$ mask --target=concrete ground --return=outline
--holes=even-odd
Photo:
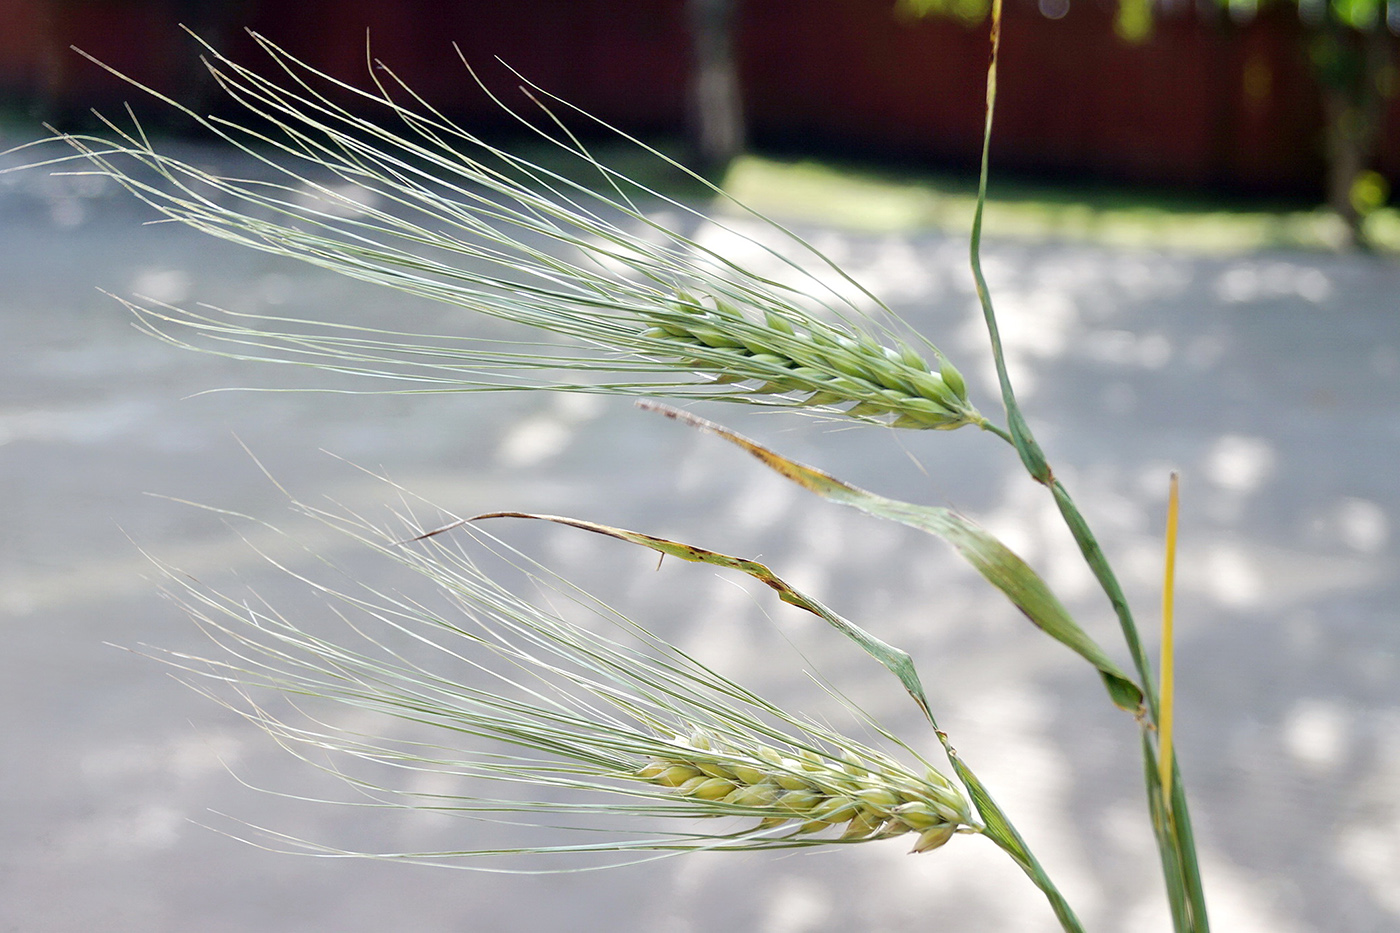
[[[160,665],[110,645],[203,650],[203,635],[157,592],[145,550],[212,584],[297,599],[241,538],[247,527],[174,500],[195,500],[283,524],[388,589],[394,570],[298,523],[242,444],[290,491],[372,512],[394,505],[397,493],[345,461],[371,468],[454,513],[501,508],[574,514],[756,558],[916,657],[943,725],[1016,821],[1092,931],[1166,930],[1131,721],[1111,708],[1093,672],[1024,623],[941,543],[804,496],[736,450],[612,399],[202,392],[231,386],[354,387],[342,379],[185,353],[140,334],[107,291],[271,313],[345,315],[391,327],[474,326],[422,303],[160,225],[111,187],[28,172],[0,178],[0,708],[0,930],[39,933],[578,931],[686,933],[1054,929],[1040,895],[984,840],[963,836],[931,855],[907,856],[907,839],[791,854],[708,854],[583,874],[491,874],[272,854],[219,834],[240,827],[219,814],[331,844],[401,850],[470,847],[481,829],[470,822],[320,805],[277,795],[335,795],[337,789],[233,714],[174,681]],[[1217,929],[1234,933],[1364,932],[1400,926],[1400,567],[1400,270],[1391,259],[1280,254],[1212,258],[1051,243],[991,243],[986,257],[1016,380],[1051,459],[1100,533],[1144,619],[1155,617],[1167,473],[1183,471],[1178,734]],[[746,683],[818,715],[836,715],[802,672],[809,663],[922,748],[931,744],[897,688],[848,645],[757,588],[693,565],[667,564],[573,530],[499,527],[499,533]],[[842,430],[814,421],[711,405],[697,408],[796,458],[893,497],[955,506],[989,526],[1041,570],[1100,641],[1120,655],[1113,622],[1042,491],[1025,478],[1009,449],[988,435]],[[963,368],[984,410],[996,404],[960,238],[858,235],[817,228],[803,231],[937,341]],[[252,536],[272,557],[294,554],[284,543]]]

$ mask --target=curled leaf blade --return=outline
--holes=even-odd
[[[482,514],[432,530],[411,540],[421,540],[476,521],[495,518],[513,518],[543,520],[611,537],[687,561],[708,564],[746,573],[775,591],[782,601],[816,615],[858,645],[868,654],[895,675],[931,723],[933,718],[927,697],[912,660],[908,653],[883,641],[859,626],[841,616],[818,601],[796,590],[761,563],[684,543],[602,524],[555,515],[504,511]]]
[[[647,402],[641,406],[718,436],[742,448],[780,474],[820,496],[886,520],[895,521],[942,538],[954,547],[984,578],[1003,593],[1033,624],[1095,666],[1116,706],[1137,713],[1145,699],[1141,689],[1078,624],[1040,576],[1029,565],[994,536],[964,516],[944,507],[919,505],[890,499],[844,482],[824,472],[790,460],[718,424],[663,405]]]

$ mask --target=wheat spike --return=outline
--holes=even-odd
[[[670,304],[644,314],[655,323],[642,334],[677,353],[686,367],[712,374],[721,385],[751,380],[760,383],[750,391],[756,396],[803,396],[801,404],[829,408],[853,402],[843,414],[868,421],[890,415],[896,427],[949,429],[982,422],[982,416],[968,403],[965,382],[951,363],[943,359],[937,374],[917,351],[906,345],[894,350],[863,334],[854,333],[813,319],[797,320],[770,310],[761,323],[751,320],[732,304],[713,296],[700,299],[681,291]]]
[[[278,84],[208,49],[213,80],[255,115],[250,125],[207,118],[151,91],[254,161],[253,179],[209,171],[154,149],[139,126],[129,130],[108,122],[112,137],[62,136],[79,154],[52,162],[83,161],[92,172],[110,177],[165,216],[229,241],[522,326],[509,349],[498,340],[419,331],[412,324],[386,329],[210,309],[195,311],[136,300],[128,303],[147,329],[171,343],[240,358],[294,364],[371,377],[390,391],[464,391],[531,387],[794,407],[905,428],[989,426],[968,400],[962,377],[930,343],[940,365],[935,373],[909,342],[922,342],[888,307],[800,237],[713,190],[739,217],[684,203],[601,165],[566,129],[544,140],[596,179],[591,186],[496,148],[446,120],[382,69],[372,93],[341,83],[254,36],[291,82]],[[691,224],[713,230],[761,254],[777,271],[753,273],[685,231]],[[365,119],[338,102],[346,93],[380,119]],[[651,213],[658,208],[678,217],[663,223]],[[398,120],[405,133],[385,128]]]
[[[838,759],[803,748],[788,757],[768,745],[741,748],[700,732],[675,740],[673,753],[655,757],[634,773],[636,778],[671,789],[675,795],[709,803],[715,815],[758,816],[761,828],[793,824],[792,835],[822,832],[846,825],[837,838],[858,841],[889,838],[911,832],[918,834],[913,853],[929,851],[945,844],[960,827],[975,827],[967,801],[948,779],[930,767],[922,778],[887,756],[867,751],[864,756],[846,750]]]

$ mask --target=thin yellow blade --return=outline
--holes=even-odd
[[[1171,475],[1166,531],[1164,579],[1162,602],[1162,625],[1160,675],[1159,766],[1164,801],[1171,801],[1173,761],[1172,735],[1173,725],[1174,672],[1174,589],[1179,503],[1179,474],[1174,471]]]

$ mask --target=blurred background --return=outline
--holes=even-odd
[[[348,379],[188,354],[139,334],[105,290],[171,302],[411,328],[472,329],[471,318],[161,224],[111,183],[31,169],[0,175],[0,695],[0,931],[649,930],[664,931],[1053,930],[1036,891],[980,839],[909,858],[904,840],[793,855],[705,855],[582,875],[495,875],[272,855],[205,829],[226,814],[314,840],[381,849],[451,848],[473,824],[325,806],[267,794],[336,795],[336,789],[244,723],[111,643],[202,651],[202,635],[157,593],[143,549],[207,581],[276,597],[289,588],[220,517],[171,500],[194,500],[280,523],[367,578],[398,586],[388,569],[298,523],[241,443],[289,490],[374,512],[396,495],[344,460],[384,473],[450,512],[514,509],[571,514],[753,557],[917,657],[944,726],[1015,817],[1091,930],[1167,929],[1136,761],[1136,732],[1075,657],[1037,634],[938,543],[808,499],[737,452],[614,400],[536,395],[481,397],[212,392],[229,386],[364,389]],[[1400,3],[1324,0],[1295,4],[1011,0],[1006,13],[985,259],[1023,401],[1053,461],[1102,537],[1145,621],[1155,617],[1167,473],[1184,471],[1178,736],[1217,930],[1274,932],[1390,930],[1400,924],[1400,624],[1395,523],[1400,515],[1400,223],[1389,196],[1400,169],[1396,58]],[[176,114],[68,50],[70,44],[197,110],[231,114],[181,22],[245,65],[265,67],[244,26],[352,85],[368,84],[367,49],[434,105],[477,131],[514,143],[526,138],[464,71],[462,57],[511,105],[527,104],[507,68],[621,129],[644,137],[808,238],[950,353],[987,411],[997,396],[965,259],[987,63],[986,8],[976,0],[648,0],[323,3],[0,0],[0,150],[42,135],[41,122],[79,131],[127,103],[170,152],[235,175],[257,171],[248,158],[202,142]],[[773,699],[835,716],[801,672],[811,665],[903,733],[918,734],[904,697],[846,645],[752,587],[561,529],[509,529],[508,539]],[[992,437],[859,429],[704,405],[700,412],[855,483],[895,497],[954,506],[990,526],[1041,571],[1103,644],[1116,644],[1112,619],[1047,499]],[[598,151],[733,226],[699,187],[606,140]],[[256,535],[250,544],[290,561],[295,550]]]
[[[9,0],[0,9],[0,89],[18,110],[72,127],[94,108],[132,101],[129,86],[70,52],[73,45],[138,81],[180,95],[198,110],[219,106],[217,90],[198,63],[199,46],[178,23],[240,60],[256,53],[244,28],[255,29],[335,77],[359,84],[371,55],[449,114],[483,128],[511,123],[463,72],[463,58],[494,88],[517,84],[497,60],[605,121],[633,132],[687,136],[693,163],[717,172],[750,144],[760,152],[854,156],[967,174],[980,147],[988,0],[626,0],[445,3],[421,0],[352,5],[315,0],[291,5],[239,0]],[[1004,12],[1007,43],[994,152],[1001,176],[1126,183],[1177,193],[1243,194],[1328,203],[1346,220],[1345,238],[1361,235],[1365,216],[1383,205],[1400,168],[1395,40],[1400,6],[1387,0],[1161,0],[1014,0]],[[133,101],[145,117],[170,125],[170,109],[139,97]]]

